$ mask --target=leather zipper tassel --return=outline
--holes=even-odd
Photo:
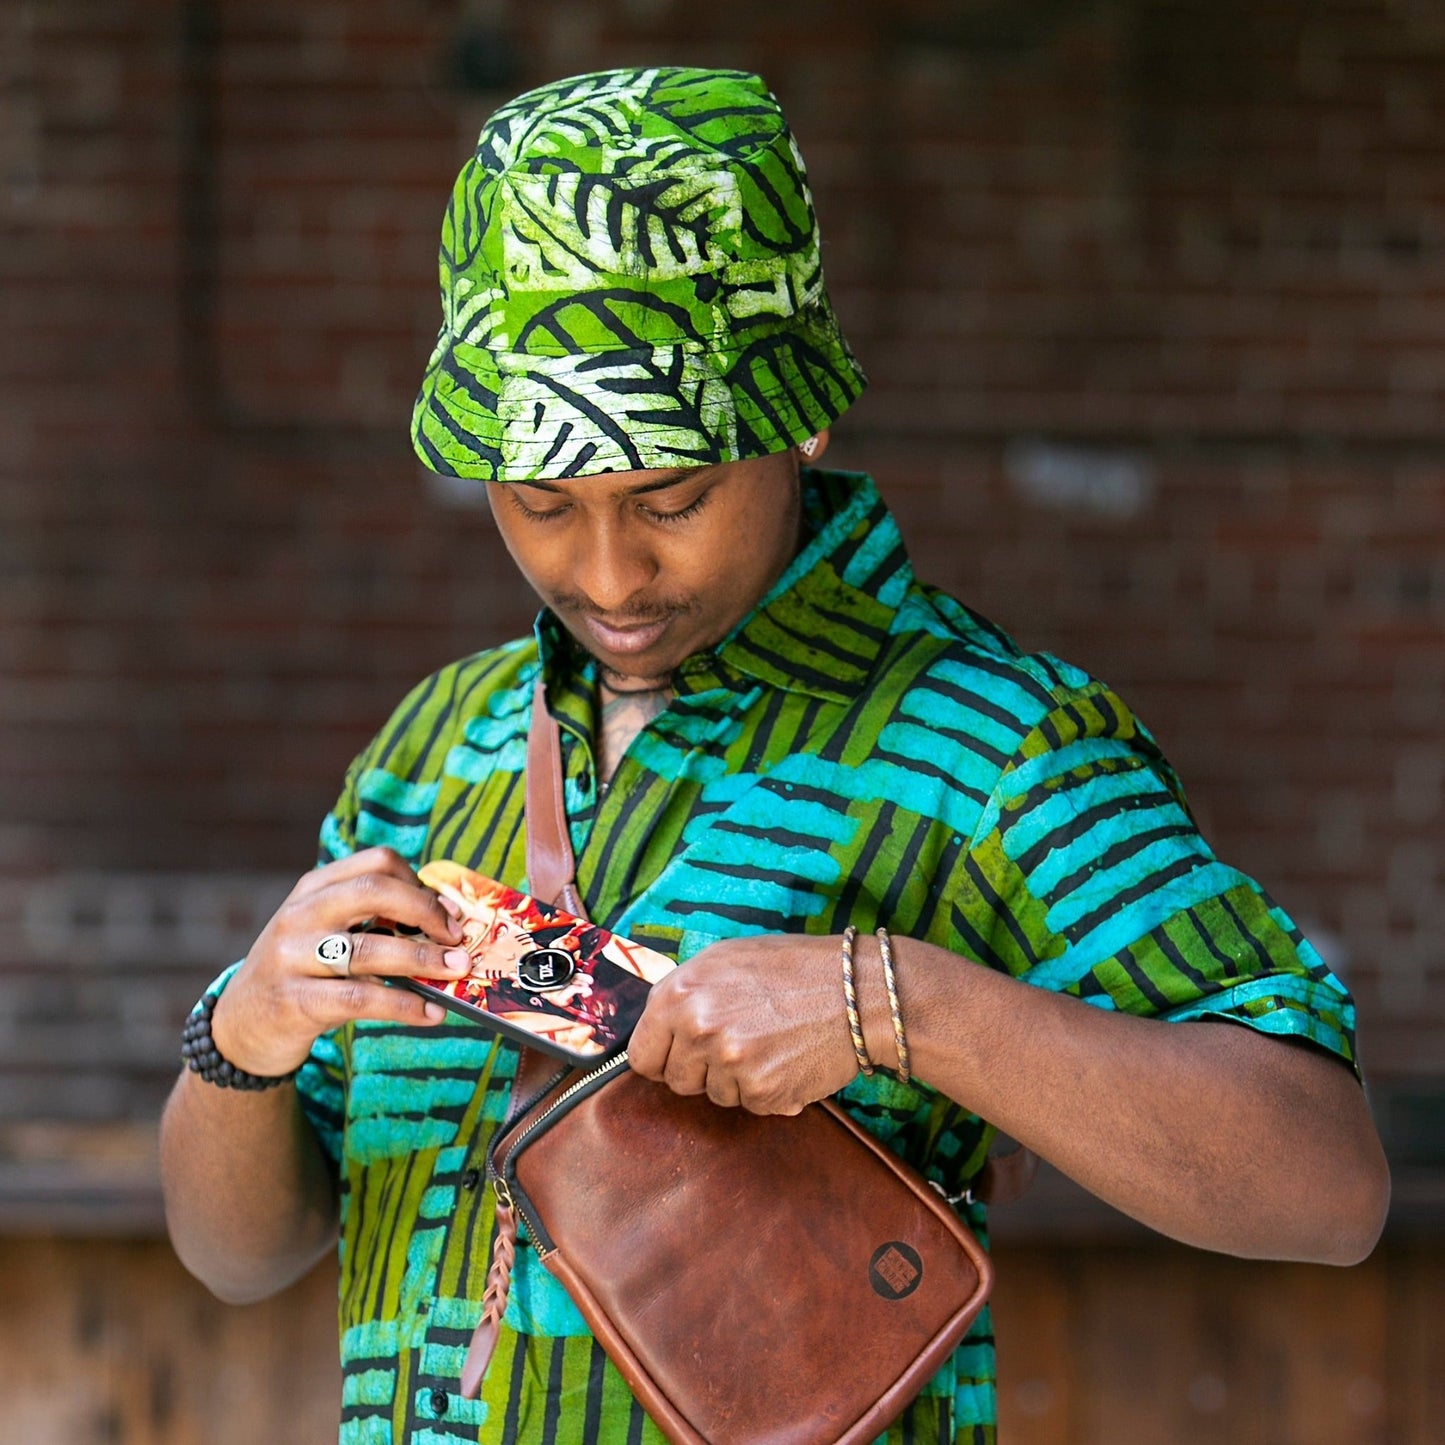
[[[504,1181],[497,1179],[496,1235],[482,1303],[483,1312],[471,1338],[460,1376],[461,1392],[468,1399],[477,1399],[500,1336],[501,1322],[506,1310],[514,1261],[517,1232],[516,1211]]]

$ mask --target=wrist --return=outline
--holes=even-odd
[[[307,1061],[318,1032],[297,1009],[286,1007],[283,996],[268,982],[264,970],[248,959],[222,982],[222,990],[213,1010],[212,1034],[219,1052],[234,1065],[258,1076],[279,1076],[292,1073]],[[306,1032],[299,1033],[285,1024],[295,1018]]]
[[[898,1073],[899,1063],[879,940],[870,932],[861,939],[862,947],[860,988],[862,992],[860,1007],[868,1052],[876,1067]]]
[[[899,1059],[879,941],[875,934],[859,932],[853,942],[853,975],[857,1008],[864,1050],[872,1068],[898,1073]]]
[[[205,1082],[219,1087],[253,1092],[278,1087],[293,1081],[299,1069],[299,1064],[288,1069],[257,1071],[246,1068],[224,1043],[218,1043],[213,1028],[218,1004],[235,973],[233,968],[210,986],[188,1016],[182,1032],[181,1060],[184,1066]]]

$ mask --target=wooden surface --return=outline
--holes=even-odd
[[[1355,1270],[1238,1261],[1164,1244],[1083,1248],[1000,1244],[994,1306],[1000,1363],[1000,1438],[1004,1445],[1103,1445],[1113,1441],[1191,1445],[1436,1445],[1445,1440],[1445,1251],[1437,1244],[1394,1241]]]
[[[4,1303],[0,1314],[0,1374],[6,1399],[0,1413],[0,1440],[6,1445],[321,1445],[335,1440],[339,1403],[334,1269],[322,1267],[286,1294],[259,1305],[233,1309],[216,1302],[189,1276],[162,1242],[0,1239],[0,1266]]]
[[[1347,1271],[1233,1261],[1166,1245],[1043,1246],[1014,1241],[999,1245],[995,1314],[1000,1347],[1001,1445],[1418,1445],[1445,1442],[1445,1247],[1394,1240],[1362,1267]],[[0,1240],[0,1377],[6,1390],[0,1441],[12,1445],[323,1445],[335,1439],[339,1404],[333,1272],[323,1267],[283,1297],[238,1309],[215,1302],[181,1269],[164,1243],[4,1238]]]

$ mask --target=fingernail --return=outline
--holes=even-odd
[[[462,949],[448,949],[443,956],[443,962],[448,972],[457,973],[465,973],[470,972],[472,962],[468,953]]]
[[[427,1001],[424,1005],[424,1015],[428,1021],[439,1022],[445,1018],[447,1011],[445,1007],[435,1002]]]
[[[439,900],[442,907],[454,921],[460,921],[462,913],[461,907],[456,901],[445,895],[439,895]]]

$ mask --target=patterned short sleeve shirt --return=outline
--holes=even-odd
[[[713,650],[681,665],[672,704],[633,741],[606,792],[598,788],[594,747],[597,671],[545,612],[533,637],[455,663],[418,685],[358,760],[322,833],[322,861],[385,844],[414,864],[448,858],[515,885],[526,886],[522,777],[534,679],[542,669],[562,736],[565,795],[582,894],[595,920],[685,961],[715,940],[758,933],[839,934],[847,923],[927,940],[969,961],[1103,1008],[1173,1020],[1216,1018],[1317,1045],[1353,1065],[1353,1004],[1290,919],[1252,880],[1216,859],[1194,825],[1178,781],[1150,735],[1108,687],[1049,655],[1025,655],[990,623],[914,578],[897,527],[866,476],[806,471],[809,541],[771,593]],[[511,1046],[460,1018],[425,1031],[358,1023],[319,1040],[301,1079],[303,1102],[340,1176],[342,1208],[340,1328],[344,1377],[342,1445],[484,1441],[510,1445],[621,1445],[662,1439],[531,1248],[520,1248],[504,1334],[479,1401],[462,1400],[456,1385],[488,1271],[493,1202],[481,1178],[487,1144],[503,1114],[516,1057]],[[839,1097],[859,1122],[952,1193],[961,1193],[987,1156],[989,1125],[932,1089],[879,1075],[857,1078]],[[886,1439],[921,1444],[992,1440],[995,1416],[993,1338],[987,1313]]]

